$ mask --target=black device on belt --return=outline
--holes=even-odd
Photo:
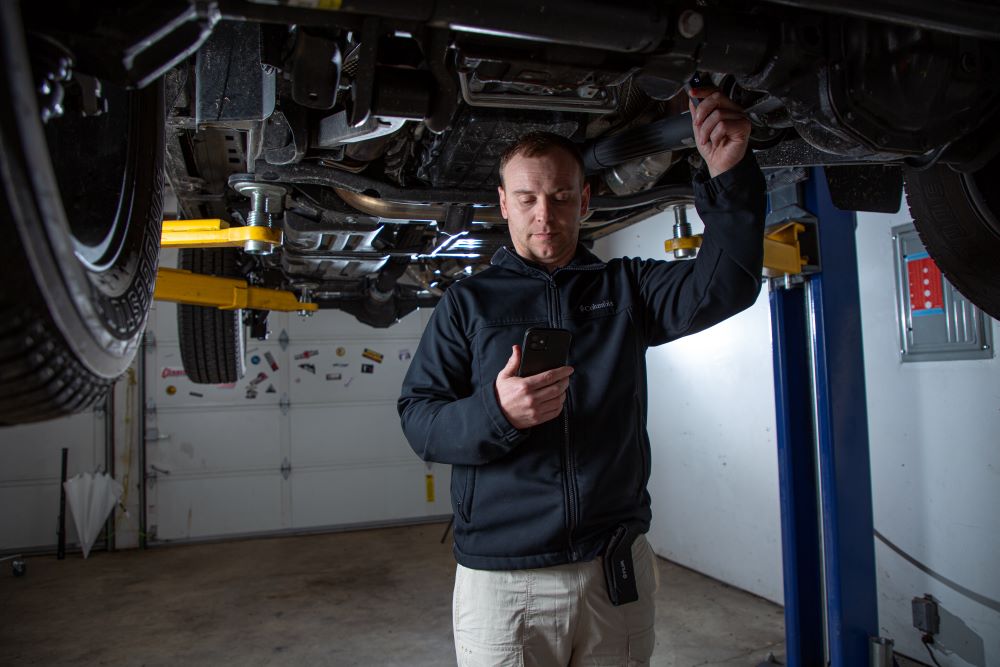
[[[604,553],[603,566],[609,597],[613,605],[618,606],[638,600],[638,594],[632,552],[632,546],[634,542],[642,533],[636,525],[622,524],[615,529],[609,540]]]

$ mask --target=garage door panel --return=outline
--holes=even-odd
[[[380,404],[346,405],[303,407],[292,409],[291,432],[291,460],[296,468],[329,465],[353,465],[380,462],[413,462],[414,453],[405,440],[394,403]]]
[[[87,412],[45,422],[0,428],[0,463],[0,551],[51,547],[57,543],[62,447],[67,449],[67,478],[86,472],[94,472],[104,464],[105,432],[103,413]],[[67,545],[78,543],[71,511],[66,504]]]
[[[155,507],[150,507],[151,512],[155,512],[156,540],[189,539],[271,531],[282,528],[281,507],[281,476],[279,472],[252,474],[245,473],[224,477],[217,476],[195,477],[159,476],[155,484]]]
[[[281,411],[275,408],[257,410],[235,409],[174,412],[159,410],[156,416],[157,439],[147,442],[147,459],[153,464],[172,473],[196,472],[203,473],[217,473],[260,468],[277,471],[281,464]]]
[[[426,500],[426,468],[406,444],[395,408],[403,378],[428,315],[416,312],[388,329],[373,329],[341,311],[324,311],[305,319],[296,314],[271,313],[268,319],[270,334],[268,341],[246,340],[246,376],[233,385],[196,385],[184,375],[176,331],[176,305],[159,303],[151,320],[155,344],[146,348],[147,473],[154,475],[147,493],[148,525],[156,528],[152,541],[199,539],[282,530],[401,520],[448,513],[447,490],[438,479],[436,502]],[[397,488],[408,489],[400,498]]]
[[[294,344],[289,347],[292,363],[289,393],[293,405],[327,403],[379,401],[396,401],[415,345],[412,341],[384,341],[379,343],[347,342],[340,344]]]
[[[250,407],[264,405],[277,406],[284,392],[288,369],[283,362],[280,346],[276,343],[249,346],[246,356],[246,375],[236,383],[214,385],[198,384],[190,381],[183,370],[179,347],[171,345],[158,345],[154,358],[148,370],[152,381],[151,396],[158,407],[184,409],[212,408],[236,405]],[[268,352],[275,363],[276,371],[271,365],[267,356]]]
[[[293,470],[292,520],[294,528],[301,528],[410,519],[423,516],[439,516],[451,513],[448,491],[450,480],[448,467],[439,466],[434,469],[434,502],[428,502],[426,492],[426,468],[420,462],[378,466],[341,467],[326,469]]]
[[[44,422],[0,428],[0,452],[5,460],[17,460],[17,466],[0,466],[0,482],[46,478],[58,479],[61,473],[61,448],[69,449],[67,462],[69,478],[81,472],[93,472],[97,461],[103,462],[103,450],[104,418],[103,413],[87,412]]]
[[[60,491],[59,477],[48,482],[4,484],[0,489],[0,508],[5,508],[0,514],[0,551],[49,547],[58,544],[58,522]],[[66,514],[66,539],[68,546],[79,543],[72,512],[67,501]]]
[[[424,324],[418,311],[413,312],[386,329],[375,329],[358,321],[355,317],[339,310],[323,310],[317,312],[311,317],[303,318],[293,314],[288,318],[287,329],[290,338],[294,341],[319,340],[328,341],[333,338],[361,340],[383,340],[387,339],[420,338]]]

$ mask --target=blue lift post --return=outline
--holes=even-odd
[[[781,522],[783,553],[784,608],[787,664],[791,667],[810,667],[824,665],[823,605],[819,514],[811,397],[809,338],[803,285],[772,290],[769,294],[770,301],[774,366]]]
[[[803,207],[816,217],[821,271],[806,277],[802,286],[772,290],[770,296],[772,318],[784,571],[787,660],[790,667],[862,667],[869,664],[869,642],[878,632],[871,482],[854,214],[834,208],[823,171],[815,167],[803,187]],[[824,620],[829,654],[824,657]]]

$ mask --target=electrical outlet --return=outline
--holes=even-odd
[[[939,633],[939,618],[938,605],[928,594],[923,597],[913,598],[911,603],[912,609],[912,618],[913,626],[926,635],[933,635]]]

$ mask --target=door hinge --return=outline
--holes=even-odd
[[[287,415],[291,405],[289,397],[287,393],[282,394],[279,404],[280,409],[283,415]]]
[[[155,403],[152,398],[147,398],[144,407],[144,430],[143,437],[145,442],[154,442],[162,439],[156,422],[157,418],[157,408]]]
[[[169,475],[171,471],[164,469],[160,468],[155,465],[149,465],[152,472],[148,471],[145,474],[145,478],[147,482],[151,484],[155,483],[159,476],[160,475]]]
[[[280,470],[284,479],[287,480],[289,476],[292,469],[290,462],[286,456],[283,460]]]

